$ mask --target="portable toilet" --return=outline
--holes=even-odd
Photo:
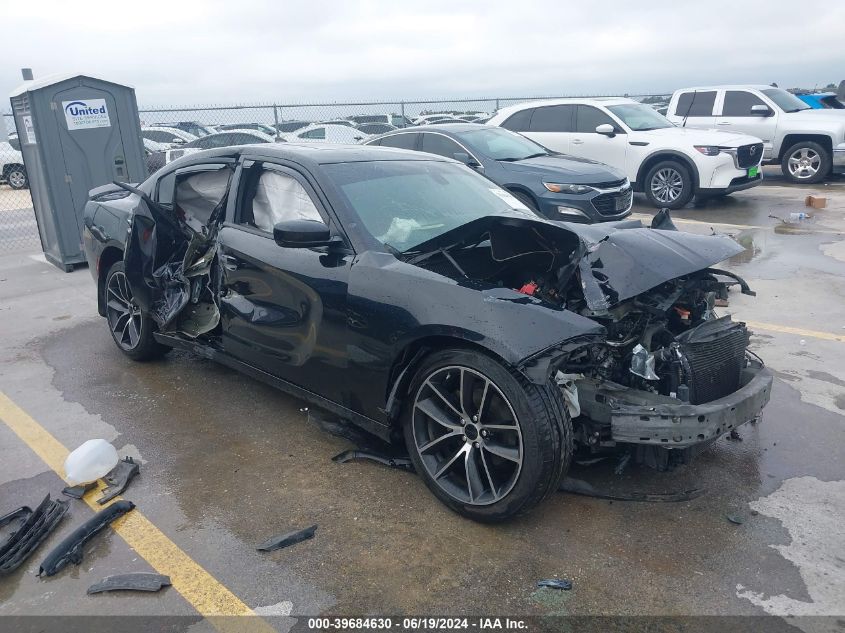
[[[64,74],[50,76],[25,82],[10,94],[11,105],[26,169],[42,247],[46,259],[69,273],[76,264],[86,262],[82,244],[83,214],[89,190],[115,181],[140,182],[147,178],[137,104],[134,88],[89,76]]]

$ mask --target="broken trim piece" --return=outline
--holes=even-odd
[[[5,525],[16,519],[27,517],[4,543],[0,544],[0,576],[9,574],[19,567],[39,546],[57,526],[67,512],[69,502],[60,500],[51,501],[49,493],[34,511],[25,506],[17,509],[0,518],[0,525]]]
[[[83,556],[82,547],[94,536],[116,519],[134,509],[135,505],[131,501],[122,500],[116,502],[95,515],[76,529],[52,550],[43,561],[39,569],[38,576],[52,576],[60,571],[71,562],[78,565],[82,560]]]
[[[104,592],[127,590],[130,591],[137,591],[154,592],[158,591],[163,587],[172,585],[170,577],[165,575],[147,572],[132,573],[106,576],[98,582],[90,586],[87,590],[88,595]]]
[[[415,471],[412,461],[406,457],[391,457],[364,450],[347,450],[333,457],[332,461],[339,463],[344,463],[359,459],[372,461],[390,467],[414,473]]]
[[[127,456],[116,465],[104,478],[108,486],[103,492],[103,496],[97,500],[98,504],[103,505],[123,492],[128,485],[129,481],[137,475],[140,471],[139,464],[135,462],[131,456]]]
[[[263,551],[268,552],[287,547],[306,540],[313,538],[318,526],[316,524],[307,528],[271,538],[261,545],[256,548],[257,551]]]
[[[620,493],[605,491],[596,488],[584,480],[566,477],[561,483],[558,489],[561,492],[566,492],[579,495],[618,501],[651,502],[679,502],[692,500],[705,493],[705,489],[699,488],[666,493],[646,493],[642,492]]]

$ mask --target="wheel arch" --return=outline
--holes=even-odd
[[[539,203],[537,197],[530,189],[525,186],[521,184],[507,184],[501,186],[512,193],[519,193],[524,195],[530,198],[538,209],[539,207]]]
[[[110,245],[105,247],[97,261],[97,277],[98,299],[98,312],[101,316],[105,316],[105,283],[108,272],[115,263],[123,260],[124,254],[122,249],[114,245]]]
[[[657,150],[646,158],[641,164],[636,177],[636,186],[639,191],[645,191],[645,186],[644,179],[649,170],[656,164],[665,160],[674,160],[683,164],[689,171],[693,180],[693,191],[699,190],[700,182],[698,168],[692,160],[682,152],[674,150]]]
[[[832,157],[833,144],[831,137],[824,134],[802,133],[792,133],[784,136],[780,148],[777,158],[778,162],[782,160],[787,150],[796,143],[803,141],[808,141],[817,143],[826,149]]]

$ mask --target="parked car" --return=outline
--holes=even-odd
[[[330,120],[319,121],[316,125],[336,125],[348,127],[355,127],[355,123],[353,121],[346,119],[332,119]]]
[[[171,143],[159,142],[153,141],[148,138],[142,136],[142,140],[144,148],[148,153],[162,152],[167,150],[171,148],[172,144]]]
[[[701,198],[727,194],[759,185],[762,180],[760,165],[762,154],[762,141],[746,135],[678,128],[648,105],[624,98],[594,98],[590,99],[562,99],[518,104],[499,111],[488,123],[518,132],[553,150],[602,162],[623,171],[637,191],[643,191],[651,203],[657,207],[675,209],[684,207],[695,194]]]
[[[354,115],[347,118],[360,127],[362,124],[379,123],[388,124],[398,128],[405,127],[413,123],[408,118],[400,114],[370,114],[366,115]]]
[[[400,148],[426,152],[459,160],[488,178],[509,192],[528,208],[550,219],[580,222],[598,222],[622,219],[631,213],[632,189],[624,173],[606,165],[585,159],[554,153],[525,137],[505,129],[468,123],[433,126],[417,126],[386,134],[367,141],[366,145]]]
[[[275,136],[277,131],[272,125],[263,123],[236,123],[234,124],[223,124],[216,126],[216,131],[223,132],[221,131],[242,130],[256,130],[271,136]]]
[[[665,213],[660,221],[667,229],[638,228],[631,222],[588,226],[547,220],[513,205],[513,196],[456,161],[428,154],[383,148],[267,144],[205,151],[181,158],[140,185],[112,184],[93,190],[84,211],[83,246],[97,287],[98,307],[120,352],[137,361],[157,357],[174,347],[194,352],[197,359],[213,359],[291,393],[393,442],[404,441],[418,475],[439,499],[464,517],[496,522],[525,512],[558,489],[576,446],[587,451],[616,443],[635,444],[639,453],[686,455],[756,417],[768,400],[773,377],[747,349],[749,334],[744,323],[713,315],[713,298],[739,282],[709,268],[744,249],[729,237],[675,232]]]
[[[358,143],[367,138],[368,135],[354,127],[330,124],[313,124],[286,136],[286,140],[293,142],[312,142],[335,143]]]
[[[8,142],[0,142],[0,180],[7,183],[12,189],[20,190],[29,187],[28,178],[20,148],[19,142],[17,138],[13,138]]]
[[[177,128],[155,126],[141,127],[141,134],[143,139],[165,145],[169,148],[176,145],[181,145],[195,140],[199,137]]]
[[[686,127],[713,128],[750,134],[762,138],[764,145],[763,156],[765,164],[780,164],[785,178],[796,183],[818,183],[833,173],[845,173],[845,110],[815,110],[794,95],[782,89],[764,85],[736,85],[691,88],[675,91],[669,106],[669,119]]]
[[[216,132],[211,126],[205,125],[196,121],[178,121],[176,122],[157,122],[149,127],[158,127],[175,128],[181,130],[190,134],[197,138]]]
[[[427,125],[435,122],[441,120],[452,120],[457,118],[453,116],[448,114],[430,114],[426,115],[422,115],[417,117],[413,120],[413,125]]]
[[[308,126],[313,123],[309,121],[297,120],[289,120],[287,121],[283,121],[276,125],[275,126],[278,131],[282,134],[291,133]]]
[[[824,92],[822,93],[794,93],[798,98],[813,109],[845,109],[845,103],[837,97],[837,93],[831,92]]]
[[[259,143],[270,143],[283,140],[257,130],[247,129],[234,129],[223,132],[219,132],[207,135],[185,144],[181,145],[179,149],[209,149],[219,147]]]
[[[357,124],[355,128],[368,135],[373,135],[386,133],[398,129],[397,127],[386,123],[380,123],[376,122],[374,123],[365,123]]]

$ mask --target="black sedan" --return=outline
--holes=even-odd
[[[420,126],[387,133],[364,144],[416,150],[456,159],[466,164],[511,193],[527,207],[550,219],[588,223],[620,220],[631,213],[632,189],[625,175],[613,167],[586,159],[556,153],[519,134],[500,128],[471,123],[440,123],[430,126]]]
[[[694,450],[756,416],[767,400],[772,377],[745,351],[749,336],[744,324],[713,314],[713,303],[732,283],[751,293],[744,281],[708,267],[743,250],[731,238],[678,233],[664,216],[659,230],[632,223],[582,225],[546,220],[524,209],[513,196],[458,162],[428,154],[383,148],[268,143],[198,152],[178,159],[138,186],[118,183],[93,190],[84,212],[84,246],[98,289],[99,309],[118,348],[131,359],[148,360],[175,348],[196,352],[312,402],[408,450],[414,466],[432,492],[453,510],[473,519],[495,522],[526,511],[556,490],[576,447],[593,453],[617,444],[637,445],[636,455],[657,463]]]

